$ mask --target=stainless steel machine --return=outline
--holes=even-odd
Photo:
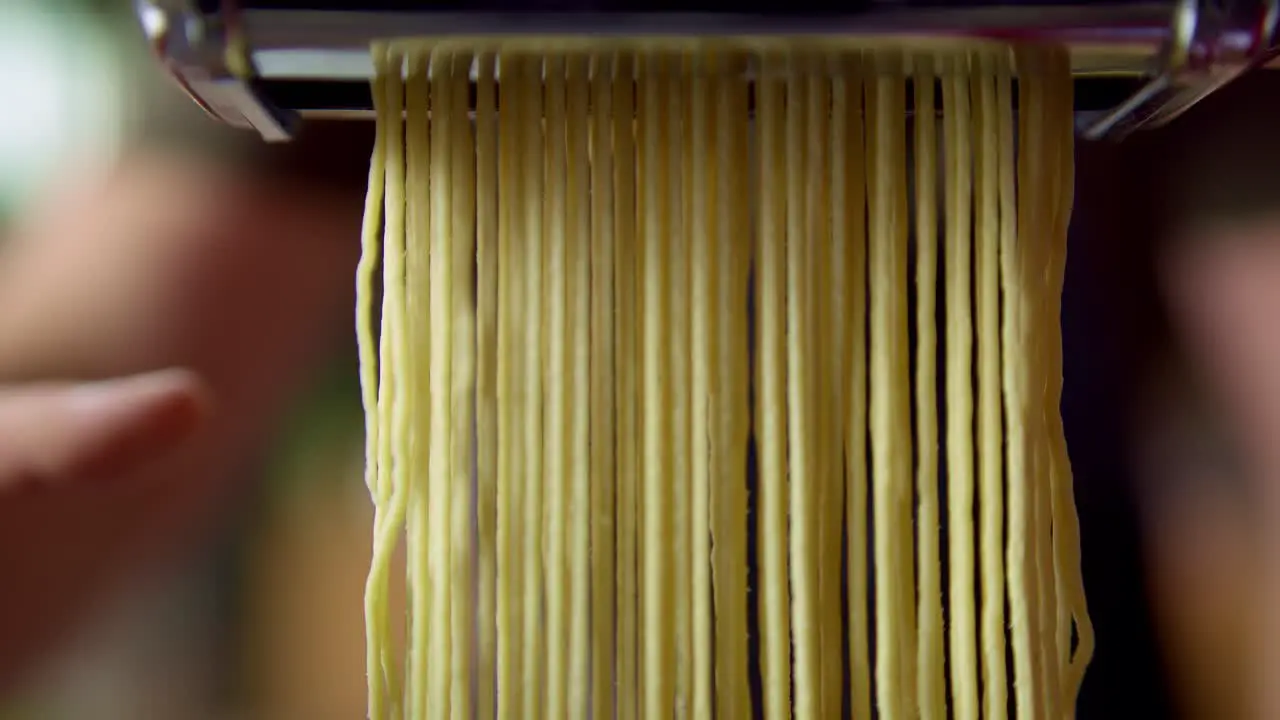
[[[676,36],[944,36],[1056,42],[1070,47],[1076,79],[1077,128],[1084,138],[1122,137],[1135,130],[1166,124],[1201,99],[1246,72],[1271,65],[1277,53],[1280,0],[1174,0],[1167,2],[1116,0],[1070,4],[1037,0],[993,4],[960,0],[856,0],[834,9],[811,0],[743,6],[707,0],[641,2],[637,0],[483,0],[471,2],[272,0],[136,0],[137,15],[159,60],[197,103],[221,121],[256,132],[269,141],[287,141],[309,117],[363,118],[372,116],[368,81],[373,71],[368,45],[375,39],[421,36],[515,35]]]

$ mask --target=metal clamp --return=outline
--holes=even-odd
[[[1138,129],[1159,127],[1173,120],[1210,94],[1246,72],[1264,64],[1274,56],[1277,26],[1280,21],[1280,0],[1177,0],[1169,37],[1157,59],[1154,77],[1125,102],[1088,126],[1083,133],[1086,139],[1121,138]]]
[[[292,137],[298,121],[296,114],[273,106],[258,90],[258,76],[233,1],[224,0],[218,14],[203,14],[187,0],[136,0],[135,9],[147,40],[167,71],[193,100],[214,118],[234,127],[256,130],[267,141],[286,141]]]

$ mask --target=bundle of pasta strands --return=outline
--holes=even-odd
[[[376,507],[374,552],[366,592],[370,718],[1069,718],[1093,643],[1081,582],[1071,476],[1059,415],[1062,363],[1058,320],[1072,182],[1071,78],[1065,52],[1054,48],[960,47],[930,51],[804,50],[781,42],[547,45],[406,41],[375,45],[378,131],[370,178],[357,311],[367,425],[367,482]],[[409,614],[403,639],[387,618],[390,576],[406,573]],[[407,545],[405,568],[390,563],[399,543]]]

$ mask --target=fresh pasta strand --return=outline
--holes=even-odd
[[[543,425],[542,420],[543,386],[543,272],[543,131],[541,121],[543,110],[541,81],[544,66],[539,58],[531,58],[521,67],[524,72],[519,81],[524,97],[522,105],[525,114],[519,129],[523,151],[521,204],[524,210],[522,217],[525,321],[523,325],[524,376],[523,381],[526,400],[523,409],[523,532],[522,596],[523,600],[521,678],[521,717],[536,720],[542,717],[542,672],[545,662],[543,651],[546,643],[543,632],[543,567],[545,561],[542,548],[543,476]]]
[[[410,680],[404,689],[404,706],[409,714],[420,717],[427,712],[426,684],[411,680],[429,674],[431,593],[429,491],[428,484],[420,479],[409,483],[409,511],[406,528],[408,601],[411,612],[409,650],[407,668]],[[413,388],[414,411],[412,421],[415,427],[430,427],[430,406],[427,398],[421,397],[421,389],[430,387],[430,326],[417,320],[430,317],[430,203],[415,203],[410,210],[411,236],[406,243],[406,285],[410,294],[408,311],[412,324],[406,331],[413,337],[413,348],[420,358],[425,357],[427,362],[419,362],[407,379]],[[409,174],[408,190],[412,198],[428,196],[430,185],[430,146],[428,66],[430,53],[416,53],[409,56],[406,123],[406,155]],[[429,464],[429,442],[418,441],[413,447],[411,463],[418,468]]]
[[[1049,445],[1052,543],[1055,593],[1055,614],[1054,651],[1059,663],[1056,684],[1061,704],[1065,707],[1072,662],[1071,628],[1075,603],[1072,573],[1073,551],[1068,537],[1073,537],[1072,521],[1063,510],[1072,507],[1068,480],[1071,471],[1067,457],[1060,412],[1045,411],[1046,441]],[[1061,315],[1061,298],[1066,256],[1066,231],[1073,194],[1073,178],[1066,150],[1071,148],[1071,128],[1057,116],[1072,104],[1072,91],[1059,85],[1048,92],[1051,126],[1049,133],[1055,139],[1050,172],[1057,192],[1050,196],[1052,225],[1048,242],[1046,271],[1047,309],[1045,320],[1052,322]],[[1047,386],[1046,409],[1060,407],[1062,384],[1062,339],[1060,333],[1047,333],[1045,374]],[[1050,65],[1069,66],[1069,60],[1054,52],[1047,60]]]
[[[665,343],[670,372],[671,400],[669,420],[672,446],[671,489],[673,595],[676,671],[674,679],[675,709],[677,717],[687,717],[694,672],[692,653],[692,559],[689,554],[692,540],[690,429],[691,322],[688,312],[673,312],[670,317],[669,340]],[[691,308],[690,241],[684,208],[692,202],[685,194],[690,184],[692,154],[686,125],[691,91],[689,57],[680,56],[672,59],[671,97],[675,102],[668,120],[669,133],[665,147],[668,157],[668,205],[671,210],[669,267],[671,287],[669,294],[672,308]]]
[[[785,183],[785,150],[782,59],[770,54],[765,57],[759,93],[760,155],[759,279],[761,303],[759,312],[761,381],[761,438],[760,507],[765,617],[762,642],[766,656],[764,702],[766,717],[786,719],[791,712],[791,644],[789,595],[787,588],[789,574],[787,477],[788,439],[785,404],[787,357],[784,350],[785,328],[786,256],[785,197],[781,196]]]
[[[870,425],[868,315],[869,304],[868,259],[868,135],[864,103],[869,81],[864,68],[868,62],[861,56],[849,54],[839,59],[846,84],[845,92],[847,127],[844,157],[848,174],[843,203],[848,210],[846,218],[848,303],[847,389],[845,430],[846,486],[846,524],[848,600],[848,635],[853,713],[858,717],[871,717],[874,693],[871,648],[869,542],[868,508],[870,491],[868,443]]]
[[[914,676],[912,594],[904,578],[911,570],[910,522],[903,523],[903,512],[910,516],[912,494],[909,391],[906,369],[906,225],[901,222],[899,196],[906,192],[904,159],[905,109],[901,56],[893,52],[876,58],[876,75],[868,87],[869,208],[868,245],[870,352],[870,415],[874,514],[877,706],[885,717],[899,717],[909,713],[914,702],[912,688]]]
[[[476,258],[477,272],[476,404],[477,548],[479,567],[477,610],[476,714],[483,718],[493,718],[496,709],[497,585],[497,467],[499,452],[498,421],[498,319],[499,309],[498,246],[497,146],[497,90],[494,52],[484,52],[477,56],[477,91],[475,125],[476,158],[475,175]]]
[[[712,474],[710,437],[713,417],[711,403],[715,361],[716,308],[713,287],[717,213],[723,190],[716,183],[719,158],[710,155],[709,148],[713,120],[718,121],[723,118],[709,98],[708,85],[718,82],[719,58],[693,59],[690,105],[690,178],[691,318],[691,461],[690,544],[692,616],[691,635],[692,682],[688,706],[691,717],[710,717],[713,711],[712,655],[713,615],[711,536]]]
[[[374,540],[376,544],[385,508],[381,498],[379,463],[380,459],[380,414],[377,407],[379,392],[379,363],[373,328],[374,276],[380,260],[379,237],[385,180],[385,170],[387,150],[386,123],[378,122],[372,154],[361,241],[362,251],[357,270],[356,295],[356,327],[360,361],[362,400],[365,419],[365,483],[375,503]],[[372,719],[385,716],[385,688],[387,680],[383,668],[384,645],[388,634],[385,630],[386,598],[385,586],[382,582],[383,570],[374,557],[366,582],[365,597],[366,669],[368,685],[368,714]],[[376,111],[385,115],[385,88],[389,81],[386,72],[387,54],[384,45],[375,45],[370,49],[375,63],[375,79],[371,88]]]
[[[590,170],[591,193],[590,282],[590,434],[591,470],[589,476],[591,539],[591,629],[591,718],[611,717],[615,709],[611,690],[614,686],[617,606],[615,596],[616,550],[615,526],[618,476],[620,472],[617,409],[621,404],[614,391],[621,373],[615,368],[616,356],[615,332],[620,326],[615,313],[618,283],[616,268],[618,255],[614,208],[614,176],[612,127],[615,59],[609,55],[596,56],[590,88],[591,155]]]
[[[636,59],[635,116],[634,127],[635,139],[636,265],[636,352],[634,356],[637,387],[637,481],[635,510],[636,520],[636,588],[635,592],[637,644],[636,651],[636,713],[638,717],[646,717],[645,668],[648,590],[649,577],[646,571],[646,481],[649,465],[659,461],[648,447],[645,432],[648,399],[646,385],[648,358],[646,347],[646,317],[653,310],[647,297],[648,227],[654,221],[651,214],[655,202],[647,178],[659,153],[648,151],[648,136],[651,132],[656,143],[658,115],[656,108],[658,93],[648,93],[648,87],[657,81],[652,77],[656,62],[638,53]]]
[[[1048,397],[1048,386],[1045,370],[1048,343],[1041,325],[1050,304],[1045,279],[1050,262],[1048,243],[1043,240],[1032,245],[1030,270],[1033,298],[1028,308],[1032,321],[1027,328],[1031,341],[1029,370],[1033,391],[1029,427],[1032,434],[1032,501],[1036,591],[1035,652],[1033,656],[1037,671],[1042,717],[1052,717],[1057,715],[1058,660],[1054,651],[1057,597],[1051,534],[1052,471],[1044,404]],[[1028,114],[1024,131],[1030,139],[1028,149],[1030,177],[1041,178],[1051,176],[1053,148],[1046,145],[1051,122],[1047,116],[1049,101],[1044,85],[1036,85],[1030,93]],[[1056,189],[1040,181],[1030,191],[1031,237],[1047,237],[1052,227],[1052,204]],[[1042,74],[1047,58],[1037,48],[1022,54],[1029,71]]]
[[[668,321],[669,196],[662,180],[669,176],[665,148],[669,135],[670,102],[669,57],[647,56],[640,74],[644,116],[640,146],[645,161],[641,167],[644,255],[641,268],[643,305],[643,441],[646,458],[643,469],[643,531],[645,551],[643,555],[643,620],[642,711],[646,717],[659,717],[673,708],[673,640],[670,628],[669,596],[671,592],[670,531],[670,437],[668,433],[666,364],[663,359]]]
[[[1057,607],[1056,565],[1052,537],[1052,510],[1054,473],[1047,404],[1051,392],[1047,375],[1050,344],[1043,325],[1055,308],[1047,281],[1053,267],[1051,240],[1042,240],[1034,245],[1035,254],[1033,287],[1037,293],[1032,308],[1034,325],[1028,329],[1033,335],[1031,375],[1036,390],[1031,424],[1035,433],[1035,473],[1033,477],[1035,490],[1033,531],[1036,539],[1036,561],[1038,612],[1037,631],[1039,636],[1036,657],[1039,666],[1041,699],[1044,717],[1055,717],[1059,715],[1060,662],[1056,645]],[[1053,167],[1056,149],[1047,143],[1054,121],[1048,117],[1052,102],[1044,85],[1039,85],[1031,96],[1032,110],[1027,120],[1039,126],[1028,130],[1039,135],[1030,149],[1034,178],[1051,178],[1049,183],[1040,182],[1033,195],[1034,206],[1035,237],[1050,238],[1054,223],[1054,204],[1059,193],[1053,185],[1058,178]],[[1037,49],[1035,70],[1042,75],[1049,62],[1048,55]]]
[[[716,613],[724,613],[722,652],[718,654],[717,705],[727,716],[748,717],[752,715],[748,666],[748,622],[747,601],[748,503],[746,483],[749,427],[747,394],[749,387],[746,301],[751,260],[750,229],[748,210],[750,200],[746,164],[748,151],[747,86],[742,58],[731,54],[717,99],[718,113],[729,118],[717,150],[723,201],[717,206],[719,238],[717,242],[719,307],[721,311],[720,334],[716,348],[721,364],[720,374],[728,386],[721,386],[718,394],[719,434],[715,442],[715,515],[721,519],[716,543],[722,551],[719,562],[723,601]]]
[[[428,534],[430,585],[430,655],[427,705],[428,717],[449,717],[452,686],[451,678],[452,642],[453,562],[452,558],[453,478],[450,463],[451,452],[452,343],[454,339],[452,305],[454,297],[451,231],[452,221],[452,183],[436,181],[431,184],[430,318],[433,330],[430,354],[429,509]],[[441,180],[451,177],[453,169],[451,161],[453,109],[452,59],[448,52],[438,50],[431,55],[430,80],[433,115],[430,162],[432,177]]]
[[[493,42],[404,41],[373,45],[377,123],[357,280],[357,324],[366,438],[366,484],[376,511],[365,605],[370,720],[441,718],[827,718],[844,712],[844,685],[854,717],[1003,718],[1012,697],[1016,717],[1069,717],[1094,642],[1080,577],[1079,537],[1061,417],[1061,291],[1071,199],[1070,60],[1061,48],[960,46],[955,49],[748,47],[727,43],[564,46],[546,54]],[[407,619],[403,639],[388,610],[398,544],[406,543]],[[757,488],[749,493],[748,458],[755,454]]]
[[[1006,701],[1003,548],[1003,477],[1000,358],[998,262],[999,243],[998,150],[999,132],[993,59],[990,53],[979,53],[972,60],[971,92],[975,109],[975,222],[974,243],[975,303],[977,310],[978,411],[979,539],[981,589],[980,636],[984,712],[987,717],[1000,717],[1006,713]]]
[[[372,568],[379,572],[375,582],[382,597],[383,617],[380,623],[383,634],[390,635],[390,618],[385,616],[389,600],[392,556],[406,521],[408,494],[405,473],[396,467],[405,461],[404,441],[407,436],[408,404],[412,401],[411,382],[405,372],[408,366],[405,303],[404,263],[405,257],[405,178],[403,120],[388,124],[383,252],[383,307],[378,411],[379,415],[379,494],[387,513],[375,527]],[[401,699],[401,664],[392,654],[391,643],[384,637],[382,662],[389,712],[397,712]],[[399,116],[405,107],[405,87],[399,72],[404,58],[398,50],[390,49],[387,58],[387,68],[395,70],[385,86],[385,106]]]
[[[915,376],[918,519],[918,578],[917,643],[918,707],[922,720],[946,717],[945,652],[942,606],[943,594],[941,578],[938,457],[937,380],[937,261],[938,249],[937,192],[937,135],[935,111],[935,68],[933,56],[915,56],[915,142],[916,310],[917,356]]]
[[[909,200],[909,162],[906,121],[889,133],[893,161],[892,214],[888,226],[895,241],[890,256],[892,264],[891,347],[893,387],[898,391],[892,398],[894,415],[891,432],[898,437],[892,448],[893,523],[896,530],[895,560],[893,566],[901,600],[896,612],[902,646],[902,671],[904,678],[904,705],[913,709],[917,683],[916,640],[917,635],[916,616],[912,609],[916,606],[914,517],[913,437],[911,421],[910,318],[908,313],[910,289],[908,276],[910,227]],[[891,80],[890,102],[897,107],[906,108],[906,57],[900,53],[890,53],[886,69]]]
[[[581,53],[569,56],[567,68],[567,113],[568,161],[566,187],[570,207],[567,217],[568,322],[569,326],[570,403],[568,428],[570,548],[567,560],[570,568],[568,698],[568,717],[584,716],[590,697],[590,596],[591,464],[590,431],[590,346],[592,282],[591,253],[591,202],[588,157],[589,141],[588,106],[589,58]]]
[[[1047,396],[1045,402],[1046,442],[1048,446],[1051,536],[1050,541],[1055,591],[1054,621],[1054,691],[1056,695],[1055,711],[1059,716],[1071,714],[1070,688],[1073,653],[1071,646],[1071,627],[1076,604],[1074,592],[1078,545],[1072,545],[1075,534],[1074,506],[1070,482],[1071,473],[1060,412],[1062,381],[1062,333],[1046,332],[1046,356],[1045,365]],[[1047,311],[1044,320],[1052,327],[1061,315],[1061,300],[1065,269],[1067,229],[1073,193],[1072,187],[1074,180],[1067,151],[1071,148],[1072,127],[1058,117],[1072,105],[1072,91],[1062,83],[1056,83],[1049,92],[1050,142],[1053,146],[1051,174],[1056,192],[1048,198],[1051,205],[1046,279]],[[1069,67],[1069,60],[1057,52],[1048,57],[1048,66],[1059,70],[1050,74],[1056,76]]]
[[[1081,566],[1079,521],[1074,504],[1071,467],[1060,413],[1050,413],[1055,451],[1055,475],[1054,538],[1058,545],[1068,600],[1070,620],[1075,629],[1076,647],[1064,672],[1066,676],[1062,698],[1065,714],[1072,711],[1082,683],[1085,670],[1094,652],[1095,641],[1092,623],[1089,617]],[[1059,119],[1057,134],[1051,141],[1059,145],[1058,186],[1059,191],[1057,221],[1051,236],[1054,243],[1055,273],[1052,287],[1059,309],[1051,321],[1056,324],[1060,312],[1061,294],[1066,264],[1068,226],[1074,189],[1074,178],[1071,153],[1074,125],[1069,117]],[[1059,107],[1053,116],[1066,113],[1073,105],[1069,57],[1059,51],[1054,53],[1055,65],[1047,80],[1055,85],[1050,95],[1058,101]],[[1061,337],[1058,333],[1053,354],[1054,364],[1050,378],[1060,399],[1062,376],[1062,356]],[[1060,641],[1061,652],[1069,652],[1070,631],[1070,627],[1059,630],[1068,636]],[[1057,407],[1059,403],[1051,400],[1051,407]]]
[[[524,77],[523,59],[517,55],[505,55],[500,59],[503,76],[499,89],[502,116],[499,120],[498,213],[499,230],[498,271],[500,313],[498,320],[498,461],[497,562],[498,582],[497,655],[498,659],[497,712],[499,717],[511,717],[523,707],[518,669],[523,638],[521,598],[522,578],[526,561],[521,526],[523,510],[521,423],[527,392],[522,381],[523,359],[518,352],[524,324],[523,274],[515,259],[522,250],[517,245],[516,234],[522,223],[516,198],[520,195],[524,150],[519,132],[525,95],[521,82]]]
[[[847,226],[850,211],[847,198],[849,168],[847,150],[850,106],[848,84],[838,58],[828,58],[824,69],[831,77],[831,114],[828,141],[830,151],[829,172],[831,215],[827,301],[830,305],[824,326],[831,328],[832,338],[828,370],[832,390],[825,422],[829,424],[827,440],[832,455],[828,491],[830,534],[824,542],[823,552],[831,557],[824,571],[834,583],[834,598],[824,593],[824,627],[840,627],[845,609],[841,604],[841,581],[845,566],[841,561],[844,537],[846,490],[845,428],[848,391],[847,366],[848,353],[847,322],[849,315],[848,277],[851,235]],[[842,644],[847,640],[838,633],[824,633],[824,641],[835,647],[834,667],[824,664],[823,689],[838,701],[837,709],[843,704],[843,690],[847,682],[843,669]]]
[[[635,363],[631,362],[638,354],[639,323],[638,250],[636,200],[635,82],[635,64],[632,55],[621,53],[616,57],[614,96],[615,113],[612,122],[615,157],[615,232],[617,241],[616,284],[617,325],[615,343],[618,378],[618,418],[617,569],[617,642],[615,671],[617,686],[615,705],[618,720],[634,720],[639,710],[638,643],[638,516],[641,448],[639,442],[640,381]]]
[[[811,382],[812,346],[812,268],[805,202],[807,160],[805,143],[808,84],[804,75],[804,59],[796,53],[788,57],[786,117],[786,182],[787,186],[786,279],[787,420],[790,443],[788,461],[791,514],[790,533],[791,586],[795,663],[795,713],[802,718],[817,717],[819,710],[818,662],[819,658],[816,610],[816,572],[813,543],[815,505],[809,496],[815,480],[813,456],[814,444]]]
[[[972,136],[968,56],[952,57],[944,86],[943,101],[950,124],[946,140],[949,165],[947,173],[948,195],[946,246],[946,297],[948,489],[951,659],[949,664],[955,716],[963,720],[977,719],[979,713],[974,584],[975,573],[973,527],[974,466],[972,366],[973,338],[971,298]]]
[[[459,54],[454,57],[450,75],[451,127],[451,221],[453,226],[449,238],[453,296],[449,310],[454,330],[450,376],[450,489],[452,502],[450,524],[452,550],[451,555],[451,663],[450,710],[454,720],[470,718],[472,714],[471,680],[474,643],[474,564],[476,554],[473,541],[474,506],[472,449],[474,442],[474,393],[476,374],[476,327],[474,297],[475,217],[474,138],[468,116],[469,105],[467,101],[472,55]]]
[[[1009,317],[1014,300],[1006,295],[1016,247],[1018,231],[1015,156],[1016,146],[1014,112],[1012,97],[1012,56],[1005,51],[997,56],[996,70],[997,80],[998,145],[997,152],[1000,224],[999,233],[999,266],[1001,297],[1001,372],[1006,451],[1005,456],[1006,490],[1004,500],[1013,498],[1009,486],[1016,478],[1013,465],[1014,451],[1009,445],[1017,440],[1011,431],[1013,419],[1008,413],[1013,406],[1009,396],[1013,376],[1012,335],[1016,322]],[[987,698],[992,711],[989,717],[1002,718],[1007,714],[1008,693],[1004,678],[1015,669],[1005,666],[1007,654],[1001,651],[997,663],[993,661],[987,687]],[[1003,577],[1006,589],[1014,577],[1006,566]],[[1007,502],[1002,502],[1003,516],[1010,521]],[[1007,637],[1002,623],[999,642],[1004,643]],[[1004,675],[995,675],[997,668]],[[1007,552],[1001,562],[1008,558]]]
[[[838,353],[824,351],[818,334],[833,326],[831,201],[829,172],[831,80],[824,58],[814,55],[807,58],[808,108],[805,151],[808,157],[808,171],[806,219],[812,268],[809,292],[813,299],[812,335],[814,366],[813,384],[814,486],[810,492],[814,515],[815,621],[819,628],[838,626],[840,614],[840,575],[839,544],[843,482],[836,483],[836,472],[842,460],[835,439],[841,435],[833,425],[839,396],[836,380]],[[840,638],[837,633],[818,632],[818,711],[820,718],[840,715],[843,691]]]
[[[566,257],[569,241],[566,231],[567,200],[566,185],[566,133],[562,132],[566,118],[565,59],[560,54],[547,57],[545,73],[547,141],[545,220],[548,228],[544,248],[545,298],[548,327],[545,335],[547,364],[544,436],[545,458],[544,466],[546,515],[545,527],[546,633],[553,641],[547,642],[545,711],[548,718],[566,717],[568,678],[568,606],[565,591],[569,582],[566,546],[568,527],[565,499],[569,468],[568,445],[568,399],[571,389],[567,340],[568,276]]]
[[[1006,427],[1009,476],[1006,505],[1009,519],[1006,558],[1014,669],[1014,686],[1017,717],[1034,717],[1041,714],[1038,662],[1038,584],[1034,508],[1035,486],[1033,453],[1034,431],[1031,427],[1031,383],[1028,365],[1035,349],[1027,331],[1034,313],[1030,266],[1034,261],[1034,249],[1019,240],[1033,236],[1034,192],[1022,179],[1031,177],[1035,169],[1028,151],[1037,135],[1031,133],[1035,126],[1032,117],[1034,85],[1019,93],[1017,171],[1019,182],[1017,235],[1011,248],[1002,248],[1002,291],[1007,300],[1002,357],[1024,359],[1019,363],[1006,363]],[[1033,73],[1032,64],[1024,53],[1017,56],[1017,69],[1020,74]]]

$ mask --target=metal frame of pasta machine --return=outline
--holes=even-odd
[[[1054,42],[1069,46],[1077,82],[1077,125],[1084,138],[1118,138],[1138,128],[1161,126],[1244,72],[1270,64],[1279,53],[1280,0],[1175,0],[1155,3],[1120,0],[1082,5],[1034,4],[982,5],[904,1],[864,0],[862,10],[844,14],[725,13],[485,11],[459,12],[391,10],[387,5],[411,6],[415,3],[351,3],[365,9],[315,9],[321,3],[239,0],[136,0],[136,11],[149,44],[170,74],[202,108],[227,124],[256,131],[268,141],[288,140],[304,117],[371,117],[368,83],[373,70],[368,48],[374,39],[422,36],[514,35],[683,36],[819,35],[940,36]]]

